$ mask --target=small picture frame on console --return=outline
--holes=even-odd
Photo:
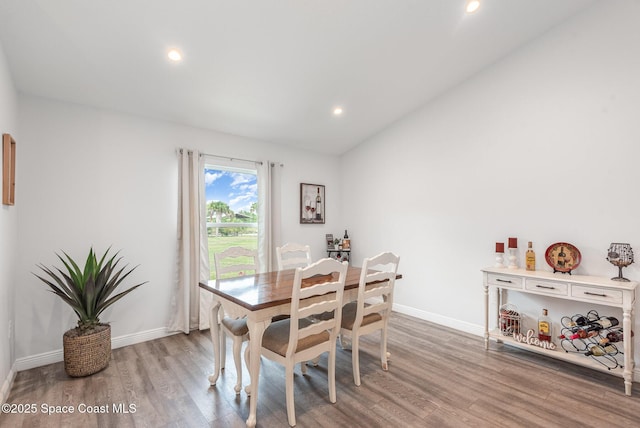
[[[327,248],[327,250],[333,250],[334,248],[334,239],[332,234],[326,234],[325,237],[326,244]]]

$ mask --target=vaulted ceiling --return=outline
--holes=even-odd
[[[595,0],[481,0],[480,9],[472,14],[465,14],[465,0],[39,0],[1,0],[0,5],[0,39],[15,84],[19,92],[134,114],[333,154],[341,154],[436,97],[591,5]],[[183,60],[175,63],[166,58],[169,48],[178,48]],[[344,108],[341,116],[332,115],[336,106]]]

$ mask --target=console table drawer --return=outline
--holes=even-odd
[[[622,291],[603,288],[588,287],[588,286],[573,285],[572,290],[572,297],[578,298],[582,300],[586,300],[608,304],[621,304],[623,301],[623,295]]]
[[[509,288],[522,289],[522,278],[512,276],[499,274],[489,273],[487,277],[488,284],[502,288]]]
[[[525,289],[533,292],[552,295],[568,296],[568,284],[563,282],[552,282],[542,281],[530,278],[527,278],[525,282]]]

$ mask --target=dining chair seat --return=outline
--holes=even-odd
[[[353,325],[356,319],[357,307],[357,302],[351,302],[343,306],[342,319],[342,327],[349,330],[353,330]],[[363,326],[374,323],[383,319],[379,313],[375,312],[364,316],[362,321],[361,326]],[[365,303],[365,307],[369,306],[369,304]]]
[[[243,336],[249,333],[246,318],[242,318],[236,319],[228,317],[224,317],[221,321],[221,323],[232,335],[237,336]]]
[[[262,346],[284,357],[289,343],[290,328],[291,319],[285,319],[271,324],[265,331],[263,337]],[[329,334],[326,330],[319,333],[305,337],[298,341],[294,352],[300,352],[311,347],[329,340]],[[299,329],[303,329],[311,325],[313,321],[307,318],[299,319]]]

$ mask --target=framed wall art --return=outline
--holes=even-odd
[[[16,153],[16,143],[10,134],[3,134],[3,163],[2,200],[3,205],[15,205],[15,175]]]
[[[300,224],[325,224],[325,186],[316,184],[300,183]]]

